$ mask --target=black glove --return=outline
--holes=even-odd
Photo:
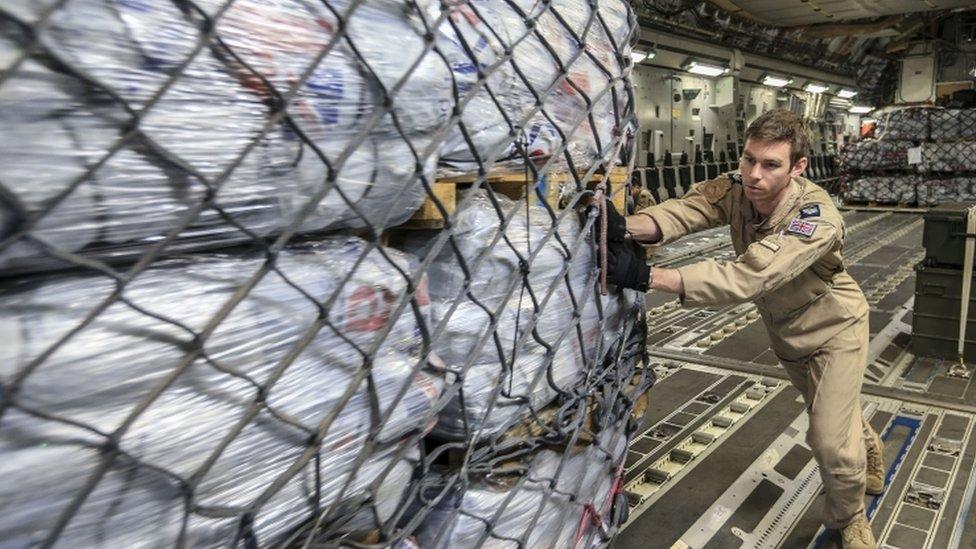
[[[650,272],[650,268],[646,263],[644,251],[636,242],[629,240],[611,243],[608,238],[607,249],[607,283],[623,288],[628,288],[644,292],[648,291]]]
[[[624,217],[618,212],[613,204],[610,200],[605,200],[606,207],[605,210],[607,218],[607,240],[608,244],[612,242],[624,242],[626,239],[626,222]],[[602,229],[602,221],[598,218],[595,222],[597,243],[600,243],[600,233]]]

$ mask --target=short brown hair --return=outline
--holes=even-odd
[[[811,138],[809,128],[803,119],[793,112],[783,109],[775,109],[762,114],[750,124],[745,133],[745,139],[751,139],[769,142],[788,142],[790,146],[790,160],[791,166],[805,156],[810,147]]]

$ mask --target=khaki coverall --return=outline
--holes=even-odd
[[[869,342],[867,301],[854,279],[845,271],[841,254],[844,232],[842,217],[825,191],[805,178],[792,178],[785,198],[765,220],[745,196],[739,175],[735,172],[693,186],[682,198],[669,200],[637,212],[654,218],[662,233],[661,245],[693,232],[725,224],[730,225],[732,242],[738,257],[733,261],[704,261],[679,268],[684,283],[684,306],[710,306],[753,301],[761,313],[774,351],[805,400],[809,417],[807,440],[818,463],[826,491],[825,524],[828,528],[841,528],[862,511],[865,486],[866,441],[874,434],[862,415],[859,399]]]

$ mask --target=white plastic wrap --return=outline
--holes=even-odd
[[[587,364],[593,364],[602,333],[604,353],[618,333],[635,296],[631,293],[602,297],[605,324],[601,332],[595,294],[596,266],[588,243],[582,243],[571,259],[554,235],[542,243],[553,221],[542,206],[531,206],[527,218],[523,202],[505,232],[511,247],[501,238],[471,275],[469,290],[472,299],[463,294],[455,308],[454,302],[466,279],[451,246],[445,246],[430,267],[432,327],[447,319],[445,333],[433,344],[436,352],[449,368],[460,369],[471,362],[462,375],[463,399],[455,398],[442,412],[435,432],[446,437],[494,436],[519,419],[551,402],[559,394],[549,381],[548,375],[560,390],[570,390],[581,378]],[[486,192],[478,191],[467,206],[458,212],[454,225],[455,241],[469,268],[499,232],[500,220]],[[530,266],[529,285],[541,308],[534,327],[540,338],[552,347],[565,334],[551,358],[544,347],[530,335],[515,353],[512,349],[525,332],[535,313],[529,289],[523,289],[518,259],[512,247],[525,257],[539,249]],[[561,219],[557,233],[571,251],[579,237],[579,221],[571,215]],[[501,356],[489,331],[490,316],[481,306],[494,313],[503,304],[496,329],[501,345]],[[572,291],[580,310],[579,335],[573,319],[574,309],[562,272],[566,266]],[[510,212],[517,205],[504,197],[497,197],[503,212]],[[542,303],[554,282],[557,286],[547,303]],[[504,297],[511,283],[518,280],[510,297]],[[487,332],[485,343],[476,351],[477,344]],[[515,362],[509,373],[506,366]]]
[[[279,122],[258,139],[271,114],[269,88],[221,47],[203,47],[182,72],[177,70],[199,40],[199,15],[181,12],[171,3],[118,2],[113,0],[76,0],[56,10],[40,34],[42,46],[98,83],[90,87],[75,75],[58,73],[28,61],[0,89],[0,140],[7,144],[0,153],[0,178],[28,214],[47,210],[47,203],[106,155],[132,121],[121,105],[97,90],[100,85],[138,109],[169,81],[171,85],[140,120],[137,135],[41,220],[31,235],[63,250],[74,251],[93,245],[147,244],[167,233],[186,212],[205,198],[208,189],[193,172],[213,180],[230,168],[250,144],[257,143],[231,173],[217,195],[216,206],[257,236],[271,235],[288,225],[330,176],[327,166],[287,124]],[[423,202],[424,190],[415,172],[416,159],[388,116],[370,122],[383,103],[382,93],[347,41],[340,40],[311,73],[288,108],[291,119],[335,167],[335,186],[313,209],[298,230],[394,226],[406,220]],[[420,153],[429,141],[427,135],[445,124],[451,100],[450,70],[434,52],[425,52],[416,15],[390,10],[390,3],[369,2],[357,10],[347,26],[347,35],[384,87],[402,86],[391,100],[403,131]],[[335,18],[322,3],[244,0],[234,3],[218,21],[217,34],[236,55],[283,93],[304,73],[333,36]],[[206,209],[181,236],[213,245],[248,238],[213,209]],[[42,254],[25,240],[0,253],[0,269]],[[17,230],[16,208],[0,200],[1,235]],[[19,1],[4,7],[31,23],[44,5]],[[11,33],[0,29],[0,57],[16,56],[22,49]],[[432,179],[437,157],[421,159],[423,175]],[[350,141],[369,122],[373,129],[360,144]],[[389,36],[397,36],[398,55],[389,55]],[[357,217],[345,201],[351,202],[367,219]],[[203,2],[214,10],[225,2]]]
[[[543,160],[557,153],[563,142],[556,127],[569,137],[567,148],[579,167],[615,155],[619,146],[611,146],[623,122],[619,117],[627,100],[621,80],[630,73],[631,65],[616,58],[616,51],[629,60],[629,38],[636,26],[628,4],[617,0],[601,1],[594,12],[583,2],[568,0],[545,3],[533,0],[521,0],[515,4],[526,16],[518,14],[514,5],[498,0],[478,0],[468,3],[448,2],[450,20],[438,28],[437,43],[450,61],[462,101],[469,101],[462,113],[462,120],[481,159],[522,162],[514,142],[523,139],[529,156]],[[459,128],[455,127],[442,148],[442,163],[458,170],[477,169],[475,158]],[[543,102],[543,111],[522,122],[536,103],[534,90]],[[567,78],[548,91],[560,75],[560,64],[566,68]],[[479,71],[485,72],[487,86],[476,87]],[[598,12],[610,30],[610,36],[596,18]],[[505,49],[512,49],[512,60],[503,62]],[[584,44],[585,51],[575,58],[580,46],[573,34]],[[557,14],[564,19],[572,33],[557,19]],[[526,19],[535,21],[533,28],[526,26]],[[586,115],[592,110],[594,126]],[[587,107],[584,94],[593,104]],[[510,135],[512,126],[519,135]]]
[[[922,163],[917,166],[919,172],[971,172],[976,171],[976,141],[948,143],[922,143]]]
[[[917,192],[919,206],[935,206],[945,202],[976,202],[976,177],[958,177],[945,179],[928,179],[919,182]]]
[[[218,17],[216,35],[234,54],[283,93],[310,69],[313,76],[301,89],[304,105],[316,111],[329,129],[354,133],[382,104],[383,87],[389,92],[398,82],[402,87],[396,96],[394,109],[408,133],[428,131],[445,122],[450,111],[451,89],[449,69],[434,52],[425,52],[423,23],[407,2],[399,0],[368,0],[350,14],[336,44],[314,68],[310,68],[342,28],[332,8],[341,15],[346,14],[350,1],[332,0],[326,3],[301,0],[203,0],[193,3],[212,17]],[[174,3],[113,0],[75,0],[57,8],[40,35],[43,44],[62,59],[137,106],[148,100],[195,51],[204,19],[193,8],[182,11]],[[165,97],[177,111],[155,114],[178,126],[173,114],[187,114],[186,123],[220,123],[220,110],[248,103],[259,103],[269,92],[251,71],[236,61],[224,48],[210,42],[194,57],[188,73],[181,74]],[[41,2],[14,0],[6,8],[29,24],[47,7]],[[183,95],[225,101],[210,112],[192,112]],[[233,118],[222,122],[228,130],[244,121]],[[378,130],[393,132],[392,122],[388,117]],[[390,38],[396,36],[396,55],[390,55]]]
[[[970,140],[976,140],[976,109],[932,109],[930,113],[931,127],[931,139],[937,141]]]
[[[935,113],[935,109],[915,107],[906,107],[902,108],[893,108],[877,115],[878,120],[874,137],[885,140],[900,140],[925,141],[929,139],[929,119],[930,113]]]
[[[908,149],[913,145],[909,142],[879,139],[870,139],[852,143],[845,146],[840,155],[843,170],[858,170],[862,171],[881,170],[911,170],[912,168],[908,163]]]
[[[381,343],[375,339],[389,325],[391,307],[407,287],[401,275],[375,250],[355,270],[327,311],[329,322],[271,385],[276,367],[319,315],[318,307],[272,271],[252,289],[204,343],[202,355],[180,373],[138,417],[119,440],[120,449],[141,462],[188,480],[214,453],[258,397],[255,384],[269,385],[264,402],[279,414],[305,426],[305,432],[262,411],[244,427],[200,479],[194,495],[194,504],[244,510],[306,451],[309,436],[329,414],[339,411],[321,442],[322,507],[332,504],[372,431],[377,442],[391,445],[408,433],[431,427],[423,422],[443,388],[440,379],[425,373],[413,374],[420,354],[417,320],[408,308]],[[17,395],[16,404],[88,425],[111,434],[153,390],[170,380],[193,339],[187,331],[116,302],[26,377]],[[27,417],[22,422],[5,420],[2,428],[18,436],[4,436],[3,450],[6,485],[17,497],[0,497],[0,538],[26,540],[46,533],[81,482],[94,472],[98,453],[62,442],[72,438],[97,439],[91,433]],[[0,378],[6,382],[77,324],[115,285],[99,277],[63,277],[19,282],[0,292]],[[124,296],[135,306],[199,332],[235,289],[262,264],[257,259],[211,258],[163,263],[144,273],[126,288]],[[104,546],[130,546],[133,539],[150,545],[165,544],[178,531],[182,502],[172,479],[143,470],[131,504],[113,510],[111,488],[81,509],[75,541],[82,546],[98,545],[98,536],[107,536]],[[306,250],[281,253],[276,264],[289,280],[323,303],[337,289],[366,245],[361,240],[333,238]],[[307,517],[314,460],[262,509],[254,524],[261,538],[275,537]],[[350,387],[365,365],[359,350],[377,348],[370,371],[380,414],[391,414],[376,430],[366,380]],[[241,520],[238,515],[217,526],[198,517],[200,539],[227,539],[225,530]],[[347,490],[344,498],[356,497],[389,459],[377,455],[358,489]],[[416,300],[426,315],[429,302],[421,283]],[[389,250],[400,267],[409,270],[410,257]],[[406,386],[405,395],[394,408],[392,399]],[[127,469],[112,469],[121,483]],[[344,404],[340,398],[350,388],[353,396]],[[109,512],[121,522],[101,520]],[[43,450],[38,441],[47,441],[51,447]],[[175,521],[162,525],[164,515]],[[54,471],[50,459],[61,464]]]
[[[910,174],[905,175],[861,177],[847,182],[844,189],[844,199],[848,201],[857,201],[864,202],[871,201],[887,203],[911,203],[916,201],[916,186],[921,180],[919,176]]]
[[[433,548],[506,547],[514,545],[513,539],[520,539],[523,547],[577,547],[587,536],[593,509],[602,517],[608,511],[616,475],[626,449],[627,439],[620,425],[600,433],[597,443],[569,453],[543,450],[534,455],[525,473],[521,486],[516,485],[516,479],[503,477],[494,482],[490,479],[472,481],[464,492],[454,497],[445,497],[430,513],[418,532],[421,547]],[[555,489],[547,494],[549,484],[555,478]]]
[[[81,430],[42,421],[14,410],[8,412],[0,429],[0,450],[6,458],[0,463],[0,472],[9,480],[0,487],[0,508],[3,512],[0,528],[5,543],[12,547],[36,546],[43,542],[55,522],[96,469],[102,457],[97,445],[102,441]],[[58,547],[176,547],[186,513],[184,495],[174,478],[121,457],[108,471],[62,533]],[[345,485],[352,473],[350,465],[340,466],[325,459],[319,473],[322,504],[332,504],[346,488],[339,509],[347,512],[340,520],[339,532],[364,532],[389,519],[401,504],[418,461],[418,450],[411,448],[398,460],[393,449],[368,455],[347,489]],[[251,527],[259,546],[274,545],[303,522],[314,517],[315,462],[308,464],[260,509]],[[241,516],[232,514],[222,518],[208,518],[194,512],[188,516],[184,541],[187,547],[227,547],[239,534]],[[291,444],[301,444],[301,432],[284,430],[276,426],[274,435]],[[376,499],[369,505],[356,500],[369,491]]]

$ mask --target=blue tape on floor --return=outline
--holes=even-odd
[[[920,419],[897,415],[880,436],[883,441],[887,441],[894,427],[900,426],[908,428],[909,432],[898,451],[897,455],[888,468],[885,480],[885,488],[889,486],[910,448],[921,425]],[[865,512],[870,521],[886,493],[879,496],[865,496],[868,501]],[[828,535],[827,530],[821,531],[813,545],[814,549],[822,549]]]
[[[885,488],[889,486],[915,438],[917,432],[921,425],[921,420],[916,418],[911,418],[903,416],[896,416],[895,418],[881,436],[882,440],[887,441],[892,429],[897,426],[902,426],[908,428],[909,432],[897,454],[893,462],[889,465],[885,480]],[[879,496],[872,496],[870,504],[867,506],[866,513],[869,519],[873,516],[884,495]]]

